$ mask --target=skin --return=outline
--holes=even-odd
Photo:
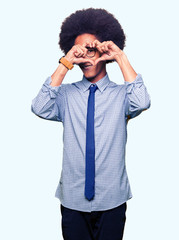
[[[124,78],[124,81],[129,82],[133,82],[137,75],[124,52],[115,44],[111,41],[105,41],[101,43],[96,37],[95,35],[85,33],[78,36],[75,40],[75,44],[65,56],[66,59],[73,64],[77,64],[81,69],[85,77],[92,83],[94,83],[98,81],[106,75],[106,60],[112,60],[116,61],[120,68]],[[55,71],[51,76],[52,80],[50,84],[52,86],[60,86],[64,78],[68,71],[68,70],[61,62]],[[94,48],[98,49],[94,57],[90,58],[86,55],[87,51],[87,47]],[[82,67],[85,65],[92,65],[85,68]],[[127,122],[130,119],[128,118]]]
[[[73,64],[78,64],[84,75],[90,82],[95,83],[106,75],[106,65],[104,61],[101,61],[97,63],[95,63],[96,60],[100,58],[102,54],[101,53],[99,50],[97,50],[95,56],[91,58],[90,58],[86,55],[87,51],[87,48],[85,47],[92,47],[92,44],[95,48],[96,46],[93,44],[92,43],[96,40],[97,40],[96,36],[91,34],[85,34],[87,33],[80,35],[75,39],[75,44],[73,48],[67,53],[66,58]],[[85,68],[84,69],[84,65],[91,65]]]
[[[84,58],[90,59],[94,62],[92,63],[85,63],[85,65],[89,64],[93,64],[92,65],[86,68],[81,67],[84,65],[79,65],[84,75],[90,82],[95,83],[106,75],[106,65],[103,61],[96,63],[95,62],[101,55],[100,51],[98,50],[97,49],[95,56],[91,58],[85,55]],[[92,43],[97,39],[95,35],[89,34],[82,34],[77,37],[75,41],[75,44],[79,44],[84,47],[88,46],[89,47],[97,47],[93,45],[95,44],[89,44]]]
[[[112,60],[116,61],[120,68],[123,75],[125,81],[129,82],[133,82],[137,75],[124,52],[115,44],[111,41],[100,42],[95,35],[86,33],[80,35],[75,39],[75,43],[73,47],[69,51],[66,55],[65,58],[74,65],[77,64],[81,69],[84,75],[90,82],[94,83],[98,81],[106,75],[106,60]],[[52,81],[50,84],[52,86],[59,86],[62,82],[68,70],[64,65],[60,63],[55,72],[51,75]],[[92,58],[90,58],[86,55],[87,51],[87,47],[96,48],[97,50],[96,55]],[[85,68],[83,66],[85,65],[92,65]]]

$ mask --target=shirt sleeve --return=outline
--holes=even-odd
[[[50,75],[46,80],[42,86],[42,87],[37,95],[32,101],[31,107],[31,111],[36,115],[41,118],[48,120],[63,122],[64,117],[65,101],[65,84],[62,84],[58,86],[51,86],[50,84],[52,80]]]
[[[150,96],[148,93],[143,81],[142,75],[139,73],[138,73],[135,80],[133,82],[129,82],[125,81],[126,90],[125,107],[125,112],[126,116],[128,119],[133,118],[139,115],[142,111],[146,110],[150,107],[151,103]]]

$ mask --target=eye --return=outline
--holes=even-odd
[[[94,57],[96,53],[96,48],[91,48],[87,47],[87,56],[90,57]]]
[[[96,49],[88,49],[89,52],[92,52]]]
[[[96,50],[96,48],[93,48],[87,47],[87,50],[91,52]]]

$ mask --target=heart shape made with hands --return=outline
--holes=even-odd
[[[103,52],[105,53],[101,53],[103,54],[94,61],[94,65],[95,65],[100,62],[102,61],[113,60],[115,60],[109,56],[111,56],[111,54],[107,52]]]
[[[107,52],[103,52],[98,58],[94,60],[90,58],[86,58],[86,56],[82,57],[82,56],[76,58],[79,60],[79,64],[84,64],[88,62],[92,64],[93,66],[98,64],[99,62],[103,61],[112,60],[116,60],[112,58],[111,59],[111,54]]]
[[[124,52],[118,47],[118,46],[111,41],[106,41],[102,42],[102,43],[97,40],[92,41],[94,42],[87,42],[83,44],[83,47],[96,48],[100,54],[100,56],[94,60],[89,58],[88,59],[89,62],[93,65],[97,65],[99,62],[104,61],[114,60],[115,62],[117,54],[118,55],[122,55],[120,54]],[[87,60],[85,56],[80,58],[85,59],[85,63]]]

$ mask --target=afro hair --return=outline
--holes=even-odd
[[[72,48],[75,42],[76,37],[84,33],[87,33],[95,35],[99,41],[103,42],[104,41],[113,41],[122,51],[125,46],[126,37],[122,28],[120,24],[116,18],[110,13],[104,9],[98,8],[99,9],[89,8],[85,9],[79,10],[72,14],[64,20],[61,27],[61,31],[59,35],[59,41],[58,43],[61,49],[65,54],[66,55],[68,51]],[[105,63],[113,62],[109,60]]]

